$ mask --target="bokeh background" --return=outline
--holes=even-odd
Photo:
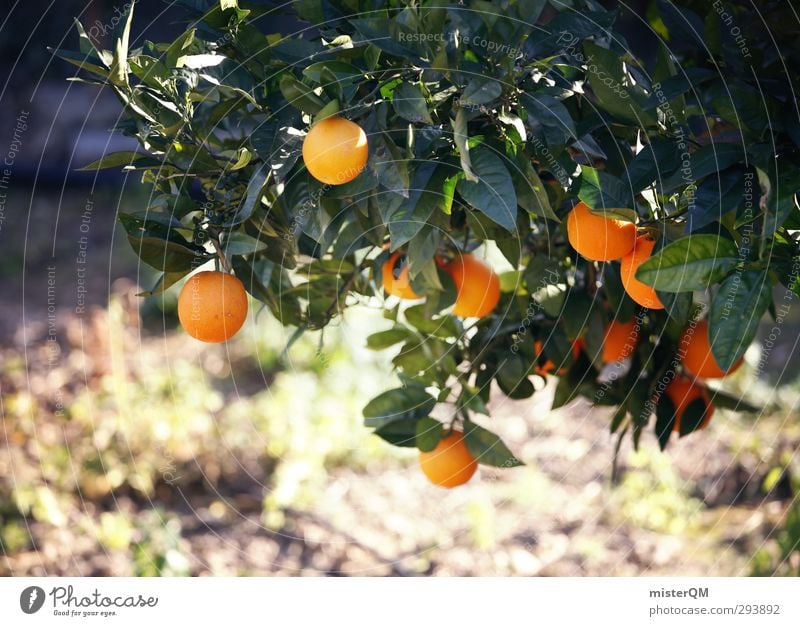
[[[105,33],[123,0],[14,2],[0,23],[0,149],[7,171],[0,207],[0,575],[734,575],[800,574],[800,483],[797,354],[800,309],[794,301],[776,344],[765,354],[773,325],[766,323],[744,366],[722,385],[765,409],[754,416],[719,410],[708,430],[671,444],[664,454],[650,436],[636,453],[624,442],[612,473],[616,440],[608,433],[609,413],[580,402],[551,412],[552,385],[540,388],[529,402],[497,401],[492,407],[492,427],[527,465],[507,472],[485,469],[466,487],[448,493],[428,484],[416,466],[416,453],[387,446],[362,427],[361,409],[368,399],[392,385],[391,354],[366,350],[365,336],[386,326],[379,299],[351,310],[323,333],[307,333],[286,350],[291,333],[254,305],[246,329],[227,345],[202,345],[188,338],[177,325],[175,287],[162,298],[136,298],[156,281],[156,271],[139,264],[114,220],[116,213],[140,209],[150,193],[133,174],[75,171],[104,153],[133,147],[124,138],[108,133],[120,114],[113,95],[67,80],[76,69],[52,57],[45,46],[76,48],[72,17]],[[181,32],[180,11],[166,2],[137,2],[133,30],[136,40],[164,40]],[[646,53],[648,40],[630,23],[628,41]],[[632,2],[632,9],[645,11],[647,2]],[[272,29],[294,28],[273,19]]]

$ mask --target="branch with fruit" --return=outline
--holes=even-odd
[[[654,14],[654,59],[638,59],[615,29],[620,14],[589,0],[574,2],[578,10],[547,3],[510,0],[497,7],[484,2],[388,2],[382,9],[335,0],[294,3],[299,34],[264,34],[258,27],[270,10],[227,0],[185,3],[189,27],[173,42],[131,47],[132,4],[118,27],[113,51],[99,49],[78,23],[81,52],[55,51],[82,69],[82,80],[114,91],[125,112],[117,130],[140,141],[141,151],[109,154],[84,169],[116,167],[138,171],[153,191],[147,207],[119,218],[140,260],[164,272],[150,297],[183,281],[177,310],[185,332],[204,342],[229,340],[246,321],[249,295],[288,327],[321,329],[346,307],[369,299],[382,302],[391,327],[369,336],[369,348],[396,350],[393,362],[403,386],[381,393],[364,408],[365,425],[391,444],[419,448],[422,469],[433,482],[449,487],[469,481],[478,463],[510,468],[521,463],[500,439],[475,421],[499,394],[518,400],[535,394],[538,379],[557,378],[554,408],[582,395],[595,405],[614,406],[611,431],[632,434],[635,445],[650,424],[662,449],[674,433],[683,436],[707,426],[716,406],[749,411],[757,408],[705,384],[737,370],[764,314],[775,314],[774,285],[800,295],[797,191],[800,187],[800,128],[792,107],[798,72],[761,53],[758,71],[721,75],[714,68],[748,63],[722,42],[690,47],[667,37],[659,7]],[[712,7],[687,1],[682,15],[714,20]],[[216,271],[195,271],[217,259]]]

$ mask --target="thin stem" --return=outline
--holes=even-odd
[[[219,233],[212,233],[210,239],[215,250],[218,258],[222,266],[227,273],[232,273],[232,268],[229,263],[221,247],[219,240]]]

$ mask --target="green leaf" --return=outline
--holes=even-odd
[[[521,152],[518,156],[516,163],[518,168],[513,171],[512,176],[519,206],[532,215],[558,222],[561,221],[553,210],[545,188],[538,174],[531,164],[527,155]]]
[[[679,435],[681,438],[699,429],[706,415],[708,407],[704,398],[700,397],[695,399],[686,406],[681,416],[679,428]]]
[[[670,141],[654,139],[639,152],[627,166],[626,170],[625,181],[634,194],[638,193],[648,187],[656,181],[661,181],[673,173],[680,166],[680,150]]]
[[[274,268],[274,264],[270,261],[266,259],[260,259],[252,263],[239,256],[234,256],[231,261],[232,266],[236,275],[242,282],[247,292],[256,299],[270,306],[271,311],[280,307],[277,300],[266,286],[269,285]]]
[[[448,315],[437,318],[431,318],[426,315],[426,308],[425,304],[419,304],[405,309],[404,314],[406,321],[424,334],[446,339],[460,336],[461,329],[453,316]]]
[[[666,447],[671,435],[674,430],[675,420],[675,406],[666,394],[662,394],[659,399],[656,409],[656,413],[655,432],[662,452]]]
[[[712,143],[700,148],[690,156],[688,166],[681,168],[660,185],[659,192],[665,195],[672,193],[684,187],[691,182],[699,180],[717,172],[721,172],[736,163],[743,161],[745,157],[744,149],[741,144],[721,143]]]
[[[252,214],[261,196],[269,174],[270,168],[268,164],[262,162],[254,171],[248,183],[245,195],[236,213],[226,222],[226,226],[230,227],[240,223],[248,219]]]
[[[369,145],[370,153],[368,164],[369,169],[381,185],[405,198],[409,198],[409,176],[408,161],[401,153],[387,133],[377,133],[370,137]],[[385,202],[382,197],[381,202]]]
[[[314,117],[314,124],[319,122],[340,112],[340,104],[338,99],[334,99],[327,103]]]
[[[403,447],[416,447],[416,439],[418,420],[413,418],[403,418],[386,423],[373,432],[389,443],[396,446]]]
[[[303,71],[303,75],[315,82],[320,84],[324,84],[325,75],[331,76],[339,81],[351,81],[364,75],[362,70],[352,64],[336,60],[328,60],[314,63],[306,67]]]
[[[415,444],[420,451],[427,452],[434,450],[441,439],[443,432],[443,425],[440,421],[427,417],[422,417],[416,424],[416,429]]]
[[[471,454],[479,463],[495,467],[509,468],[525,465],[514,456],[502,440],[496,435],[472,422],[466,422],[464,432],[465,442]]]
[[[148,297],[161,294],[188,274],[190,270],[189,269],[177,272],[166,272],[161,275],[153,288],[147,291],[137,293],[136,296],[141,297]]]
[[[164,64],[168,69],[179,68],[183,67],[185,58],[185,53],[191,46],[194,40],[196,30],[192,28],[188,30],[177,38],[167,49],[164,55]],[[222,56],[223,61],[226,57]]]
[[[113,83],[120,86],[128,86],[128,65],[127,61],[129,45],[129,39],[133,10],[134,2],[129,2],[123,9],[118,25],[114,32],[114,38],[115,44],[109,76],[109,80]]]
[[[237,151],[236,160],[229,168],[230,171],[235,171],[243,168],[248,165],[252,158],[253,154],[251,151],[244,147],[242,147]]]
[[[419,87],[407,82],[402,83],[394,90],[392,102],[395,111],[397,115],[410,122],[415,123],[433,124],[433,121],[428,110],[426,101]]]
[[[130,151],[119,152],[107,154],[95,161],[78,169],[78,171],[91,171],[116,167],[121,167],[125,169],[132,168],[137,168],[158,167],[163,164],[160,160],[141,153]]]
[[[709,331],[712,353],[720,368],[726,371],[732,367],[745,352],[755,337],[760,320],[772,301],[772,285],[767,271],[749,270],[740,273],[736,272],[726,278],[712,300],[709,315]]]
[[[643,282],[661,291],[677,293],[678,292],[704,290],[727,275],[739,262],[738,250],[734,242],[712,234],[699,234],[685,237],[667,245],[642,264],[636,273],[636,277]]]
[[[578,196],[590,209],[594,213],[631,222],[636,222],[635,204],[629,188],[622,180],[606,172],[582,165],[581,178],[581,186]]]
[[[412,419],[416,420],[429,415],[436,404],[436,399],[426,392],[423,386],[409,386],[392,389],[382,393],[371,400],[363,409],[364,422],[367,427],[380,427],[397,420],[406,419]]]
[[[198,266],[211,257],[202,247],[188,241],[173,228],[157,219],[149,218],[142,218],[134,215],[119,213],[119,219],[126,231],[130,243],[134,251],[142,261],[155,268],[167,273],[183,272]]]
[[[721,390],[714,390],[709,388],[710,400],[716,407],[729,410],[741,412],[761,413],[765,408],[748,403],[743,399],[731,395]]]
[[[458,150],[462,169],[467,181],[477,183],[479,180],[478,176],[473,172],[468,141],[468,127],[466,114],[464,108],[458,108],[455,119],[453,123],[453,133],[454,141]]]
[[[82,69],[107,79],[111,70],[106,68],[104,61],[98,56],[91,53],[77,52],[65,50],[48,48],[52,54]]]
[[[535,131],[537,124],[541,124],[544,128],[545,137],[550,145],[556,145],[565,143],[571,138],[577,138],[577,131],[573,120],[569,112],[563,103],[552,95],[536,93],[521,94],[520,101],[528,112],[528,125]]]
[[[495,378],[498,385],[505,395],[513,399],[524,399],[530,397],[534,392],[534,388],[531,382],[527,377],[530,366],[521,356],[512,354],[500,364],[497,370]]]
[[[457,185],[457,190],[467,203],[507,230],[513,232],[516,228],[517,206],[517,199],[512,178],[502,159],[486,147],[479,147],[472,152],[471,158],[475,173],[478,177],[478,182],[472,182],[468,179],[460,180]]]
[[[446,169],[442,167],[438,167],[436,162],[429,161],[416,165],[412,181],[409,187],[408,197],[395,208],[391,203],[381,203],[383,220],[389,229],[391,240],[391,248],[393,252],[414,238],[425,225],[441,199],[437,191],[442,186]]]
[[[800,192],[800,174],[795,170],[785,171],[787,165],[783,165],[785,175],[778,179],[774,169],[768,174],[762,170],[757,168],[758,176],[762,189],[762,202],[766,207],[767,214],[765,219],[764,236],[773,236],[778,229],[788,218],[792,211],[800,210],[800,204],[797,197]]]
[[[670,319],[680,328],[684,328],[688,322],[692,311],[693,297],[693,292],[686,292],[674,293],[663,291],[657,291],[657,295]]]
[[[465,106],[478,106],[486,104],[494,100],[500,96],[502,92],[502,85],[498,80],[490,77],[483,76],[479,76],[472,79],[466,86],[461,97],[461,103]]]
[[[643,109],[644,97],[632,88],[626,85],[630,84],[623,65],[623,59],[616,52],[601,47],[587,40],[583,45],[585,53],[585,60],[588,82],[592,90],[596,104],[602,109],[610,113],[620,120],[636,126],[651,126],[656,124],[657,119],[654,113]]]
[[[279,87],[282,94],[289,104],[300,110],[309,114],[314,115],[324,108],[326,103],[307,86],[288,74],[283,74],[279,83]]]
[[[259,252],[267,248],[267,240],[263,237],[256,238],[241,231],[231,233],[225,238],[223,248],[227,256],[253,254]]]
[[[408,339],[411,334],[405,327],[398,325],[391,329],[374,333],[367,337],[367,348],[374,350],[382,350],[397,344]]]

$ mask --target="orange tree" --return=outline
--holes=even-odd
[[[650,3],[644,17],[624,11],[623,3],[588,0],[418,1],[302,0],[282,9],[296,14],[295,33],[264,33],[277,10],[231,1],[182,0],[189,26],[174,42],[133,45],[131,7],[117,26],[111,51],[100,49],[79,24],[80,52],[55,51],[82,69],[83,80],[113,90],[125,109],[117,130],[140,141],[142,151],[108,154],[86,169],[117,167],[138,172],[153,194],[139,213],[118,216],[140,260],[164,272],[149,295],[158,295],[212,259],[286,326],[320,330],[348,306],[381,297],[393,327],[368,337],[369,348],[399,348],[393,360],[401,385],[377,396],[364,409],[365,425],[391,444],[420,448],[425,470],[443,485],[460,483],[472,476],[471,460],[507,468],[521,463],[496,435],[473,420],[498,393],[518,400],[534,394],[536,377],[556,376],[555,407],[579,396],[612,408],[611,431],[632,434],[635,444],[650,424],[662,448],[676,429],[681,436],[705,426],[715,406],[752,410],[746,403],[704,386],[703,378],[723,376],[737,366],[767,312],[780,324],[789,301],[773,302],[773,286],[780,283],[800,295],[797,191],[800,186],[797,92],[800,60],[783,2],[762,2],[758,9],[696,0]],[[206,289],[201,303],[194,285],[185,310],[214,311],[191,328],[214,328],[209,340],[224,340],[238,328],[241,307]],[[632,49],[619,29],[620,19],[640,42]]]

